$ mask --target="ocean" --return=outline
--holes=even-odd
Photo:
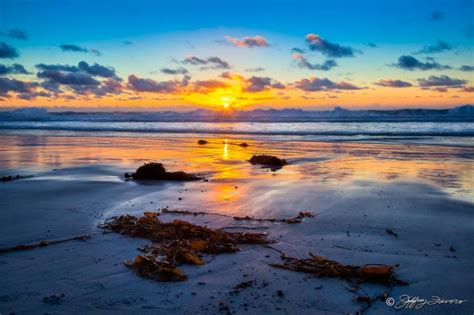
[[[355,141],[413,143],[424,143],[428,144],[474,146],[474,122],[447,122],[381,122],[365,121],[333,122],[178,122],[128,121],[59,120],[49,121],[27,120],[0,120],[0,135],[16,133],[24,134],[65,135],[83,134],[88,132],[105,136],[126,136],[146,137],[163,134],[173,134],[178,137],[192,134],[206,136],[217,135],[221,137],[237,137],[245,139],[259,139],[313,141]]]

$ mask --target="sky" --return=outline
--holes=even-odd
[[[65,108],[77,110],[121,109],[126,110],[185,110],[199,108],[223,109],[288,108],[325,109],[341,106],[348,108],[443,108],[474,103],[474,0],[359,0],[306,1],[290,0],[193,1],[55,0],[0,0],[0,108],[29,107]]]

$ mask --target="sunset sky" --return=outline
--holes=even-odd
[[[342,1],[256,1],[120,1],[0,0],[0,108],[23,107],[40,107],[86,109],[135,109],[180,110],[196,108],[238,109],[298,107],[316,109],[325,109],[340,106],[351,108],[449,107],[474,102],[474,19],[474,1],[467,0],[435,1],[384,1],[380,0]]]

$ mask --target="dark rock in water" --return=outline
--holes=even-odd
[[[132,178],[136,180],[167,180],[186,181],[199,180],[203,178],[187,173],[182,171],[170,172],[166,170],[162,163],[150,162],[139,167],[135,173],[131,174],[126,173],[124,178]]]
[[[208,143],[208,141],[201,139],[199,140],[198,141],[199,146],[200,145],[204,145]]]
[[[398,234],[391,229],[388,229],[387,227],[386,232],[387,234],[392,235],[396,237],[398,237]]]
[[[43,303],[48,304],[57,304],[61,303],[65,296],[66,295],[63,294],[59,295],[54,295],[48,296],[43,298]]]
[[[240,142],[239,146],[244,147],[248,147],[249,145],[245,142],[241,143]]]
[[[16,174],[18,175],[14,176],[10,176],[12,175],[6,176],[4,176],[0,177],[0,182],[4,182],[16,180],[21,179],[31,178],[35,176],[31,175],[28,175],[24,176]]]
[[[281,159],[277,157],[269,155],[261,154],[263,155],[253,155],[251,159],[248,161],[252,164],[257,164],[269,166],[276,166],[280,167],[288,164],[286,160],[285,159]]]

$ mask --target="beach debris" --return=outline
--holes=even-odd
[[[286,160],[285,159],[281,159],[275,156],[263,154],[261,155],[253,155],[249,161],[252,164],[258,164],[266,166],[270,166],[281,167],[288,164]]]
[[[386,231],[386,233],[393,236],[398,238],[398,234],[391,229],[387,228]]]
[[[228,217],[238,221],[246,221],[267,222],[271,222],[291,224],[295,224],[303,222],[304,219],[314,217],[314,215],[312,212],[304,211],[299,212],[297,216],[290,218],[283,219],[265,218],[255,218],[248,216],[241,217],[239,216],[234,216],[223,214],[207,212],[197,212],[182,210],[173,210],[165,208],[161,208],[161,214],[168,214],[191,215],[195,216],[200,215],[212,215]],[[159,215],[159,213],[156,214]]]
[[[31,244],[26,244],[16,245],[12,247],[0,248],[0,254],[17,251],[29,250],[34,249],[40,247],[44,247],[56,244],[77,240],[82,241],[90,239],[92,237],[89,235],[81,235],[83,236],[78,236],[60,240],[52,241],[47,240],[43,240],[37,243]]]
[[[449,249],[451,252],[455,252],[457,250],[452,246],[451,245]]]
[[[186,181],[190,181],[203,179],[201,177],[181,171],[177,171],[173,172],[167,171],[162,163],[152,162],[148,162],[138,168],[135,173],[130,174],[125,172],[125,179],[130,179],[131,178],[137,180],[165,180]]]
[[[176,220],[169,223],[160,221],[149,213],[141,217],[126,215],[110,218],[103,223],[99,227],[130,236],[148,239],[154,242],[160,242],[168,240],[186,240],[193,241],[192,246],[197,250],[207,253],[213,254],[238,251],[237,244],[269,244],[266,234],[258,233],[228,232],[218,230],[214,230],[203,226],[195,225],[186,221]]]
[[[163,282],[176,281],[183,281],[187,280],[186,275],[181,270],[170,263],[162,260],[158,260],[153,256],[138,255],[132,262],[126,261],[123,263],[127,266],[135,270],[138,275],[142,277]]]
[[[281,258],[284,263],[278,264],[270,264],[270,266],[294,271],[312,274],[318,277],[328,277],[339,278],[352,281],[377,283],[382,284],[394,284],[405,285],[407,283],[394,277],[394,266],[379,264],[368,264],[363,266],[345,265],[335,261],[330,260],[322,256],[319,256],[309,253],[310,258],[300,259],[294,258],[282,253]]]
[[[363,295],[358,295],[355,297],[355,301],[363,303],[367,303],[366,304],[363,308],[356,312],[354,313],[357,315],[361,315],[366,311],[376,302],[380,300],[385,302],[389,297],[393,286],[392,284],[387,285],[386,290],[382,293],[372,297],[368,295],[368,293],[359,286],[355,284],[354,283],[355,287],[353,291],[356,292],[360,290],[361,288],[363,291]]]
[[[125,235],[147,239],[152,241],[153,245],[140,248],[143,254],[135,257],[134,261],[126,261],[125,265],[135,270],[139,276],[153,279],[159,281],[183,281],[187,279],[178,266],[183,264],[196,265],[204,265],[206,261],[202,258],[204,254],[214,254],[231,253],[239,251],[238,244],[267,244],[271,243],[266,234],[258,233],[228,232],[216,230],[179,220],[175,220],[169,223],[160,221],[157,213],[147,212],[141,217],[127,215],[112,217],[98,227],[110,230]]]
[[[229,307],[224,301],[220,301],[219,304],[219,311],[223,312],[227,312],[228,314],[232,314],[230,313],[230,309]]]
[[[278,290],[277,292],[277,296],[280,297],[284,297],[284,294],[282,290]]]
[[[34,175],[21,175],[17,174],[16,176],[8,175],[9,176],[4,176],[0,177],[0,182],[6,182],[21,179],[25,179],[34,177]]]
[[[199,139],[197,143],[200,145],[204,145],[208,144],[208,141],[203,139]]]
[[[59,295],[54,295],[48,296],[43,298],[43,303],[52,305],[56,304],[60,304],[63,300],[65,296],[65,294],[61,294]]]
[[[239,290],[248,288],[252,287],[256,284],[255,281],[256,280],[251,280],[247,281],[244,281],[234,286],[233,290]]]

